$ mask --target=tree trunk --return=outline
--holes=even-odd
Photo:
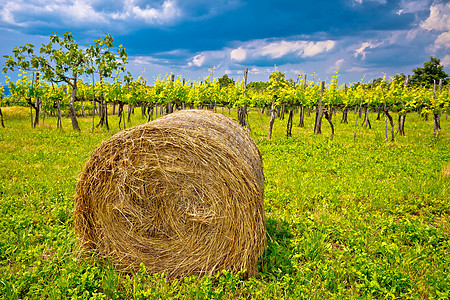
[[[32,105],[31,100],[29,100],[30,108],[30,114],[31,128],[34,128],[33,123],[34,125],[33,118],[33,103]]]
[[[289,112],[289,114],[287,126],[287,137],[293,136],[292,135],[291,131],[292,133],[293,119],[293,109],[290,109]]]
[[[2,111],[0,107],[0,122],[2,127],[5,128],[3,117]]]
[[[172,112],[172,102],[170,99],[169,101],[166,105],[166,114],[171,114]]]
[[[42,104],[42,99],[40,102],[40,110],[42,113],[42,124],[46,123],[45,122],[45,118],[46,114],[45,109],[43,109]]]
[[[248,118],[247,107],[245,106],[243,107],[238,107],[237,109],[239,124],[245,128],[248,128]]]
[[[69,115],[71,119],[73,130],[78,131],[80,131],[80,129],[76,116],[75,106],[74,104],[76,96],[77,90],[77,80],[75,77],[74,82],[72,88],[72,92],[70,102],[70,106]]]
[[[402,136],[405,136],[404,125],[406,117],[406,113],[401,113],[399,114],[398,123],[398,128],[396,133],[398,133]]]
[[[441,131],[440,120],[440,113],[433,113],[434,117],[433,119],[434,121],[434,130],[435,136],[439,135]],[[437,130],[437,135],[436,133]]]
[[[108,132],[109,130],[108,114],[108,104],[106,99],[104,99],[104,113],[105,123],[107,130]]]
[[[270,112],[269,130],[268,133],[268,139],[271,139],[272,134],[273,126],[275,119],[275,109],[274,105],[275,103],[275,99],[273,99],[272,102]]]
[[[316,107],[316,115],[314,133],[316,134],[320,134],[321,132],[321,124],[323,113],[322,104],[322,100],[325,82],[323,81],[322,80],[321,84],[319,102],[318,100],[318,104]]]
[[[152,120],[153,120],[153,105],[149,105],[147,109],[147,122],[148,122]]]
[[[83,102],[85,101],[81,100],[80,102],[81,102],[82,113],[83,117],[87,118],[86,117],[86,115]]]
[[[244,127],[249,129],[248,118],[247,105],[244,105],[244,107],[238,107],[237,111],[238,115],[238,118],[240,125]],[[248,68],[247,67],[244,71],[244,76],[243,89],[243,93],[244,99],[246,96],[246,88],[248,72]]]
[[[141,105],[141,115],[142,117],[146,117],[147,115],[146,116],[147,107],[145,102],[142,102]]]
[[[348,107],[344,107],[343,112],[341,123],[343,123],[348,124]]]
[[[324,113],[325,118],[326,118],[329,123],[331,127],[332,132],[331,135],[330,140],[333,140],[334,134],[334,127],[332,121],[331,115],[329,114],[327,110],[325,110]]]
[[[40,105],[40,101],[41,101],[40,99],[36,99],[35,102],[35,114],[33,127],[35,128],[38,125],[39,121]]]
[[[96,108],[95,95],[95,80],[94,73],[92,73],[92,90],[93,94],[92,103],[92,132],[94,132],[95,113]]]
[[[365,111],[365,113],[363,125],[365,127],[369,126],[369,129],[371,129],[371,126],[369,118],[369,106],[370,105],[366,104]]]
[[[433,112],[434,130],[435,140],[435,142],[437,138],[441,131],[440,122],[440,112]],[[436,81],[434,81],[433,94],[433,100],[437,99],[436,98]],[[440,79],[439,84],[439,94],[443,93],[442,92],[442,79]],[[436,131],[438,132],[436,135]]]
[[[56,101],[57,109],[58,113],[57,128],[62,128],[61,110],[60,105],[59,99],[56,99]]]
[[[300,110],[300,120],[298,126],[299,127],[303,128],[304,126],[304,117],[305,109],[303,105],[301,105]]]
[[[98,108],[98,113],[100,118],[99,123],[95,126],[98,128],[99,126],[103,126],[105,119],[104,115],[103,100],[102,98],[99,99]]]
[[[95,94],[93,94],[92,105],[93,106],[92,111],[92,133],[94,130],[95,114],[96,106],[95,98]]]
[[[388,118],[390,123],[391,129],[391,141],[394,141],[395,139],[394,129],[393,120],[392,116],[389,113],[389,108],[386,108],[384,112],[385,114],[385,132],[386,142],[388,141],[387,126],[387,120]]]
[[[359,107],[359,112],[356,111],[356,108],[355,110],[355,114],[357,114],[356,117],[355,127],[354,134],[354,141],[356,140],[357,124],[358,120],[358,116],[360,116],[360,112],[362,107],[362,104],[364,100],[364,94],[365,90],[363,90],[363,94]],[[355,107],[357,108],[359,106]]]
[[[125,128],[125,119],[123,117],[123,102],[119,102],[118,114],[119,118],[119,130],[121,130],[121,123],[123,119],[124,122],[124,130]]]
[[[133,105],[132,104],[128,104],[128,109],[127,120],[129,124],[131,121],[131,114],[133,109]]]

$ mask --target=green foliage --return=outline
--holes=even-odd
[[[448,84],[449,75],[444,71],[443,67],[440,63],[440,59],[431,56],[429,61],[424,63],[422,67],[418,67],[413,69],[413,74],[411,80],[411,82],[415,85],[430,87],[432,87],[434,83],[439,84],[439,80],[442,79],[444,84]]]
[[[225,74],[220,78],[218,80],[219,84],[221,88],[234,85],[235,83],[235,81],[231,78],[229,78],[227,74]]]
[[[64,83],[70,86],[70,108],[69,112],[72,120],[73,129],[79,131],[80,129],[76,117],[76,111],[75,102],[77,98],[78,80],[80,76],[92,74],[96,71],[100,76],[100,84],[103,84],[103,77],[111,77],[114,71],[118,70],[125,71],[124,65],[127,63],[127,54],[121,44],[117,52],[117,56],[109,49],[113,47],[113,37],[107,33],[103,39],[99,38],[94,41],[93,45],[88,45],[86,50],[79,46],[74,39],[72,33],[66,32],[61,36],[56,32],[49,36],[50,42],[47,44],[42,44],[39,53],[35,55],[34,45],[28,44],[13,49],[13,55],[5,55],[6,60],[3,68],[3,72],[19,70],[36,72],[36,85],[33,84],[28,99],[31,104],[31,97],[39,99],[43,96],[31,93],[37,86],[38,80],[40,76],[46,81],[53,84],[57,84]]]
[[[250,89],[252,89],[258,91],[263,91],[267,89],[269,85],[269,82],[266,82],[261,81],[257,82],[251,82],[247,84],[247,88]]]
[[[50,42],[41,46],[39,53],[35,53],[35,46],[27,43],[26,45],[17,47],[13,49],[13,55],[3,55],[6,59],[3,69],[3,72],[19,70],[40,72],[43,79],[52,82],[57,83],[64,82],[72,86],[76,85],[76,78],[85,74],[91,74],[97,70],[102,77],[110,77],[114,71],[121,68],[122,72],[127,58],[127,54],[122,46],[116,51],[121,61],[116,59],[116,55],[109,50],[113,45],[113,40],[111,34],[106,34],[103,39],[99,38],[84,51],[75,41],[72,34],[66,31],[61,37],[56,32],[49,36]]]

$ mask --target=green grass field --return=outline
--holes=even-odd
[[[324,119],[321,135],[313,135],[313,114],[306,118],[306,128],[297,128],[298,115],[294,115],[294,127],[290,139],[285,138],[286,120],[276,120],[272,140],[266,138],[269,118],[256,111],[250,111],[249,120],[254,138],[263,156],[265,179],[265,201],[268,247],[259,263],[259,277],[243,280],[240,274],[223,273],[212,277],[190,277],[170,282],[161,275],[147,274],[144,267],[136,274],[120,274],[107,262],[87,259],[79,253],[73,228],[72,208],[76,182],[82,167],[91,153],[102,141],[118,131],[118,118],[110,116],[111,132],[101,129],[90,132],[92,120],[80,118],[81,132],[72,132],[69,119],[63,119],[63,130],[56,129],[56,119],[47,117],[44,123],[32,130],[28,108],[2,108],[6,128],[0,128],[0,298],[57,299],[180,299],[275,299],[448,299],[450,294],[450,120],[442,115],[442,134],[434,139],[432,118],[425,122],[415,113],[408,114],[405,125],[406,137],[397,136],[395,142],[385,143],[384,121],[375,121],[375,113],[371,114],[372,129],[362,128],[358,123],[356,141],[353,137],[356,115],[349,112],[349,124],[340,124],[340,114],[334,118],[336,133],[333,141],[329,141],[330,128]],[[127,127],[145,122],[138,110]]]

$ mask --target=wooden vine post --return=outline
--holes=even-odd
[[[55,99],[57,110],[57,128],[61,129],[62,127],[61,111],[60,102],[59,96],[58,95]],[[54,83],[52,81],[52,89],[54,94],[57,95],[55,91]]]
[[[332,132],[330,137],[330,141],[332,141],[334,136],[334,127],[332,121],[332,106],[329,106],[323,110],[323,114],[325,118],[328,122],[330,125]]]
[[[356,118],[354,134],[354,142],[356,139],[357,126],[358,120],[359,115],[360,117],[360,113],[362,106],[362,104],[364,100],[365,92],[365,88],[363,85],[363,93],[359,107],[359,109],[357,112],[356,109],[358,106],[356,106],[355,110]]]
[[[301,104],[300,107],[300,120],[298,126],[303,128],[304,126],[304,118],[305,108],[303,104]],[[307,86],[306,81],[307,76],[305,73],[304,77],[303,86],[303,93],[307,92],[306,91]]]
[[[367,127],[368,126],[370,130],[371,128],[371,126],[369,118],[369,103],[366,103],[365,110],[364,120],[361,126]],[[372,92],[374,87],[375,81],[376,80],[372,80],[371,88],[371,92]]]
[[[341,124],[342,123],[348,124],[348,107],[347,103],[346,103],[343,109],[342,116]],[[347,95],[347,84],[344,84],[344,92],[345,96],[344,96],[346,99]]]
[[[95,113],[96,106],[95,97],[95,80],[94,73],[92,73],[92,81],[93,79],[92,86],[93,93],[92,104],[92,132],[94,132]]]
[[[287,138],[291,136],[292,136],[293,117],[293,114],[294,110],[291,103],[289,110],[289,115],[287,125],[287,129],[286,134]],[[293,86],[294,91],[296,88],[296,84],[294,81]]]
[[[0,107],[0,122],[2,127],[5,128],[4,122],[3,119],[3,115]]]
[[[166,114],[170,114],[174,112],[173,111],[172,99],[169,99],[166,107]],[[174,74],[171,74],[171,78],[170,78],[172,86],[174,84],[175,76]]]
[[[382,87],[384,102],[384,106],[385,124],[385,138],[386,144],[388,141],[388,131],[387,127],[388,127],[387,122],[388,118],[390,123],[391,129],[391,141],[394,141],[395,139],[394,129],[393,120],[392,116],[389,113],[389,107],[387,104],[386,96],[384,91],[383,87]]]
[[[440,115],[441,113],[439,109],[436,109],[439,107],[434,107],[433,114],[434,126],[434,130],[435,142],[441,131],[440,122]],[[433,90],[433,103],[436,103],[436,82],[434,79]],[[440,79],[439,82],[439,94],[442,93],[442,79]]]
[[[248,123],[248,117],[247,106],[246,104],[242,107],[243,106],[238,107],[237,112],[238,110],[238,116],[239,124],[244,127],[248,129],[250,129]],[[243,84],[243,91],[244,99],[246,96],[247,77],[248,75],[248,69],[247,67],[244,71]]]
[[[316,115],[314,133],[316,134],[320,134],[321,132],[321,123],[323,115],[322,100],[324,90],[325,82],[326,81],[322,81],[321,84],[320,91],[320,95],[318,103],[316,107]]]
[[[404,108],[400,111],[398,121],[398,128],[396,133],[398,133],[402,136],[405,136],[404,126],[406,117],[406,110],[404,101],[402,101],[402,108]],[[409,75],[405,78],[405,82],[403,88],[403,94],[407,88],[407,87],[409,80],[410,75]]]

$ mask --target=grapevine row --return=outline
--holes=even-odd
[[[303,125],[304,110],[316,110],[315,133],[320,133],[322,118],[326,119],[333,128],[332,115],[338,110],[342,110],[342,122],[346,123],[348,109],[356,108],[364,112],[363,124],[370,126],[368,115],[369,110],[378,112],[378,117],[382,114],[389,120],[393,132],[393,123],[391,113],[399,113],[398,133],[404,134],[404,126],[407,113],[413,111],[421,113],[424,117],[433,116],[435,131],[440,132],[440,115],[450,110],[450,85],[443,87],[441,83],[436,83],[433,89],[409,85],[408,78],[395,77],[390,80],[373,81],[368,83],[358,82],[350,86],[338,84],[338,73],[327,83],[318,81],[314,78],[309,80],[305,75],[300,75],[296,81],[285,78],[285,74],[275,70],[270,74],[268,82],[262,87],[246,85],[246,78],[236,83],[226,84],[208,76],[202,81],[186,81],[180,76],[169,75],[164,78],[156,78],[154,85],[148,85],[142,77],[134,79],[127,75],[123,80],[116,79],[111,82],[87,82],[79,81],[75,104],[76,113],[87,116],[85,111],[96,112],[101,116],[100,125],[108,123],[105,108],[110,104],[118,107],[119,127],[125,120],[125,106],[130,113],[135,107],[140,107],[149,120],[153,118],[156,108],[164,107],[164,113],[170,113],[177,109],[208,107],[213,108],[217,106],[243,108],[245,115],[247,108],[258,108],[269,113],[271,117],[269,128],[273,125],[274,112],[281,109],[289,114],[287,136],[291,134],[293,110],[298,110],[300,115],[299,127]],[[7,79],[11,96],[2,97],[0,106],[12,105],[29,106],[35,111],[32,126],[35,126],[38,121],[40,109],[58,117],[58,127],[62,116],[69,108],[70,96],[72,92],[70,85],[56,85],[39,79],[39,75],[24,72],[15,83]],[[269,129],[269,139],[271,134],[271,129]]]

